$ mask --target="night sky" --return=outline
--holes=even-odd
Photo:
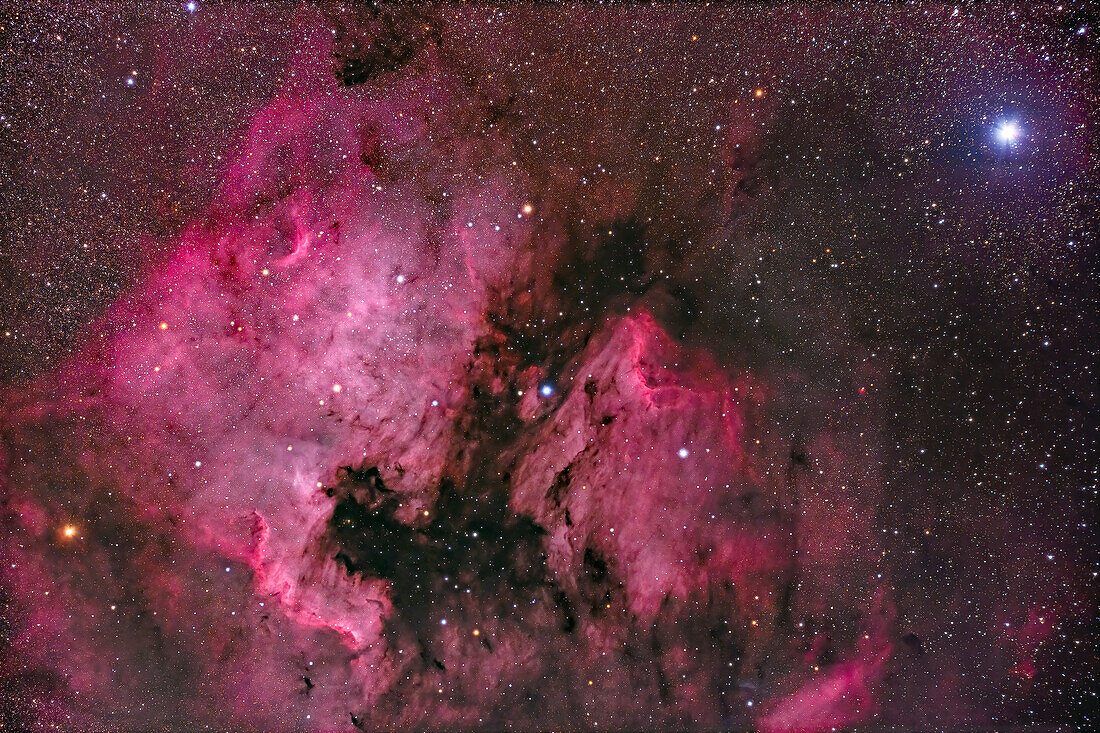
[[[0,13],[0,731],[339,731],[412,730],[1052,731],[1093,729],[1097,721],[1096,381],[1097,24],[1086,3],[960,6],[416,5],[195,2],[11,2]]]

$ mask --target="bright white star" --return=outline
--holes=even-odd
[[[997,141],[1005,145],[1012,145],[1018,140],[1022,132],[1020,125],[1016,121],[1008,120],[1000,123],[997,127],[994,133]]]

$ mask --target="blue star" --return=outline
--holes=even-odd
[[[994,135],[997,141],[1003,145],[1014,145],[1021,136],[1023,131],[1018,122],[1014,120],[1004,120],[999,123],[994,131]]]

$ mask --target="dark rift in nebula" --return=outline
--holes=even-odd
[[[410,9],[373,5],[329,7],[326,17],[332,24],[334,38],[332,53],[334,61],[334,76],[342,85],[349,86],[383,82],[386,74],[400,70],[426,48],[436,47],[439,43],[439,28],[433,14]]]
[[[360,4],[289,7],[195,1],[134,10],[115,3],[85,11],[31,8],[4,19],[3,128],[0,222],[0,727],[12,730],[723,730],[786,733],[860,729],[949,730],[1089,728],[1095,607],[1088,429],[1093,292],[1087,287],[1091,73],[1081,69],[1096,30],[1071,8],[734,8]]]
[[[541,543],[543,532],[537,524],[508,512],[506,488],[499,485],[495,491],[465,496],[447,481],[440,487],[435,504],[411,525],[394,518],[398,500],[392,497],[369,498],[370,489],[358,483],[337,489],[332,515],[318,540],[323,561],[335,561],[349,573],[389,580],[397,620],[411,625],[419,635],[432,635],[445,618],[433,617],[439,608],[460,608],[461,595],[476,593],[479,599],[503,598],[526,588],[537,588],[548,584]],[[380,486],[375,469],[355,473],[373,475]]]

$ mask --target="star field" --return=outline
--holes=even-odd
[[[1096,725],[1095,270],[1097,27],[1087,4],[744,6],[687,5],[399,5],[195,2],[6,5],[0,19],[0,591],[0,723],[7,730],[760,730],[1086,730]]]

